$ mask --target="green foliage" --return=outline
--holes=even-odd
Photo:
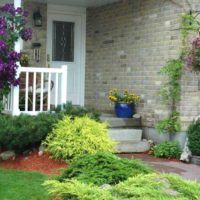
[[[198,121],[194,122],[189,126],[188,131],[188,135],[189,145],[188,143],[189,148],[191,151],[193,155],[200,156],[200,120],[196,120]]]
[[[19,171],[15,170],[10,170],[0,169],[0,199],[3,200],[48,200],[49,198],[48,194],[43,185],[42,184],[44,181],[48,179],[47,176],[38,173],[32,172]]]
[[[85,108],[72,106],[69,102],[68,104],[63,105],[63,111],[57,108],[56,112],[42,113],[36,116],[30,116],[26,115],[14,116],[0,115],[0,146],[10,150],[14,150],[19,153],[29,148],[40,144],[42,140],[46,138],[47,134],[51,132],[54,124],[58,123],[58,120],[63,119],[65,115],[69,115],[73,117],[78,116],[82,116],[87,115],[94,119],[98,121],[99,119],[99,115]]]
[[[55,110],[56,113],[59,114],[59,118],[63,118],[66,115],[68,115],[72,117],[72,118],[77,117],[82,117],[86,115],[92,119],[97,120],[95,121],[100,121],[100,114],[91,109],[79,106],[73,106],[71,102],[67,102],[66,104],[58,106]]]
[[[181,150],[179,143],[175,141],[171,142],[170,141],[166,141],[164,142],[156,145],[152,148],[152,152],[154,156],[158,157],[171,158],[175,158],[179,159],[180,158]]]
[[[115,199],[109,191],[103,190],[99,188],[96,186],[90,185],[92,184],[87,185],[76,180],[70,180],[63,182],[62,183],[54,180],[49,180],[51,181],[46,181],[44,185],[47,189],[49,193],[53,198],[53,199],[70,200],[68,199],[75,200],[115,200]]]
[[[200,27],[200,23],[196,16],[197,15],[193,12],[189,13],[187,13],[182,15],[181,29],[182,41],[181,58],[183,58],[187,55],[189,50],[188,45],[188,35],[191,33],[198,33]]]
[[[51,181],[46,181],[44,185],[48,190],[49,194],[55,198],[63,200],[69,200],[67,199],[76,200],[137,200],[192,200],[199,200],[200,192],[200,184],[195,182],[186,181],[178,177],[172,175],[160,174],[149,174],[145,175],[141,174],[136,176],[135,176],[108,189],[102,189],[94,185],[89,184],[89,185],[80,182],[76,180],[67,180],[61,183],[55,180]]]
[[[156,124],[156,129],[160,132],[177,133],[175,132],[180,131],[181,127],[180,123],[179,114],[176,110],[176,102],[180,100],[181,89],[180,85],[181,73],[182,75],[183,62],[179,59],[175,60],[172,60],[168,61],[166,65],[160,70],[160,74],[168,76],[168,80],[161,86],[160,90],[160,94],[164,103],[168,104],[171,106],[172,114],[166,119],[164,119],[160,121]]]
[[[189,34],[189,33],[193,32],[197,33],[199,31],[200,23],[196,16],[196,13],[188,13],[183,15],[182,16],[181,31],[183,37],[183,41]]]
[[[47,113],[43,113],[36,116],[21,115],[19,116],[8,116],[0,115],[0,146],[7,149],[11,150],[15,150],[17,152],[21,152],[27,149],[36,145],[39,145],[41,142],[47,135],[52,129],[53,124],[57,122],[57,116],[53,114]]]
[[[140,100],[141,99],[140,96],[139,96],[134,93],[129,92],[128,90],[124,90],[122,93],[117,90],[119,89],[114,89],[110,90],[108,97],[109,100],[114,103],[121,102],[121,103],[134,104],[138,103]]]
[[[112,152],[114,149],[114,142],[112,142],[108,135],[107,125],[103,123],[95,122],[97,121],[91,119],[87,116],[82,117],[75,117],[73,120],[69,117],[64,117],[64,119],[59,121],[55,126],[50,134],[49,134],[44,142],[47,148],[47,151],[50,152],[55,159],[71,159],[80,155],[90,153],[88,154],[93,154],[99,151],[108,152]]]
[[[183,64],[183,62],[179,59],[175,60],[172,60],[168,61],[166,65],[160,70],[160,74],[165,75],[169,78],[168,79],[162,86],[160,90],[160,94],[164,102],[172,104],[175,100],[176,101],[180,99],[180,80],[182,72]]]
[[[173,112],[168,118],[161,120],[156,124],[156,127],[155,127],[159,134],[160,133],[168,133],[173,134],[179,131],[180,131],[181,127],[180,120],[179,116],[181,115],[177,112]]]
[[[75,179],[85,183],[92,183],[98,185],[109,184],[113,185],[125,180],[129,178],[127,177],[134,176],[140,174],[146,174],[152,172],[150,168],[139,161],[137,160],[131,160],[123,158],[123,159],[110,153],[96,153],[98,154],[90,155],[86,154],[79,157],[71,163],[70,167],[64,170],[62,174],[58,177],[58,180],[62,182],[66,179]]]
[[[198,20],[195,12],[189,12],[191,13],[183,14],[182,17],[181,27],[182,39],[182,44],[180,56],[180,59],[172,60],[168,61],[166,65],[161,69],[160,73],[168,76],[168,80],[162,85],[160,90],[160,94],[164,103],[172,105],[171,106],[171,110],[172,112],[176,112],[176,104],[180,99],[181,89],[180,85],[180,81],[182,73],[183,63],[188,52],[188,41],[187,41],[189,33],[193,32],[198,34],[200,26],[200,21]],[[157,126],[158,130],[165,129],[170,129],[169,133],[170,132],[174,132],[179,129],[180,124],[175,120],[173,125],[173,121],[169,119],[165,119],[159,122]]]
[[[181,177],[170,175],[164,175],[165,178],[167,178],[173,189],[174,189],[185,197],[185,199],[194,200],[199,200],[200,196],[200,184],[194,181],[185,181],[180,178]]]

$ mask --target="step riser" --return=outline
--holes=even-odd
[[[101,117],[101,121],[106,122],[109,126],[111,128],[127,127],[141,127],[141,119],[139,118],[132,118],[128,119],[109,117],[111,118],[105,117]]]
[[[117,149],[116,147],[117,152],[122,153],[139,153],[149,151],[150,147],[150,144],[146,141],[142,141],[138,142],[121,142],[117,145]]]
[[[141,122],[141,118],[138,114],[136,117],[136,115],[132,118],[118,118],[114,115],[110,114],[105,114],[101,116],[101,121],[106,122],[109,126],[109,134],[112,140],[118,142],[116,152],[123,153],[131,153],[144,152],[149,150],[150,146],[148,142],[146,141],[141,141],[142,137]],[[134,128],[138,128],[139,129],[134,129]]]
[[[140,142],[142,138],[142,130],[136,129],[110,129],[109,132],[109,134],[112,140],[119,141],[125,141]]]

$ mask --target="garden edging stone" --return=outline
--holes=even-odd
[[[15,153],[14,151],[5,151],[1,153],[0,156],[0,160],[5,160],[3,161],[8,160],[12,158],[14,159],[16,154]]]

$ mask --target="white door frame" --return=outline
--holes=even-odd
[[[85,65],[86,47],[86,8],[78,7],[74,7],[62,5],[58,5],[48,4],[47,7],[47,21],[48,19],[48,15],[53,14],[65,14],[75,16],[80,16],[81,18],[81,33],[82,31],[81,38],[81,56],[80,61],[81,59],[80,74],[80,105],[83,106],[84,106],[85,100]],[[46,52],[48,52],[47,50]],[[48,32],[47,33],[48,35]],[[47,48],[47,45],[46,46]]]

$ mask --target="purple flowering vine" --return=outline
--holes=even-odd
[[[17,86],[19,83],[19,79],[16,78],[17,71],[18,67],[18,63],[20,59],[20,54],[15,51],[14,50],[14,45],[16,41],[20,38],[21,38],[26,41],[31,39],[32,35],[32,31],[30,28],[26,28],[26,25],[28,13],[21,8],[17,8],[16,10],[13,4],[6,4],[2,6],[0,6],[0,100],[2,100],[2,96],[8,94],[10,90],[10,85]]]
[[[187,57],[187,66],[192,72],[192,70],[196,71],[200,71],[200,37],[198,37],[194,39],[192,43],[192,48],[189,53]]]
[[[28,29],[24,29],[21,33],[21,38],[25,41],[27,41],[31,39],[32,37],[32,29],[30,28],[26,28]]]

